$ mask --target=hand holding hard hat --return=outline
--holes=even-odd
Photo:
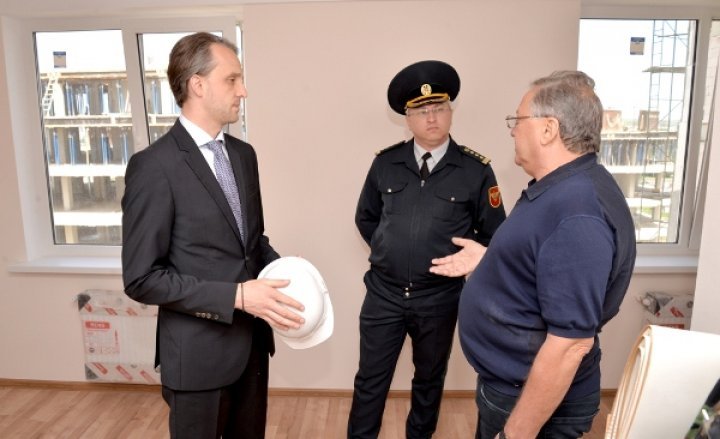
[[[296,349],[305,349],[315,346],[329,338],[333,331],[334,323],[334,316],[328,290],[324,281],[318,270],[308,261],[300,257],[282,257],[267,265],[259,274],[258,279],[287,279],[291,282],[285,287],[278,288],[278,290],[303,304],[305,309],[301,312],[297,312],[305,319],[305,323],[297,329],[282,330],[277,328],[273,328],[276,335],[290,347]]]

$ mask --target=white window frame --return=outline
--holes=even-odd
[[[690,112],[683,192],[677,243],[639,243],[635,273],[695,273],[697,269],[698,254],[702,230],[702,216],[705,200],[699,199],[697,205],[694,200],[698,190],[696,183],[696,179],[699,168],[698,158],[702,124],[702,117],[708,59],[707,59],[712,21],[720,18],[720,8],[716,7],[602,6],[594,6],[588,5],[581,8],[581,19],[586,19],[679,20],[696,20],[695,64],[693,73]],[[718,149],[716,132],[716,149]]]
[[[140,19],[107,17],[48,19],[18,19],[3,17],[2,27],[7,70],[8,100],[12,110],[10,116],[19,187],[19,193],[26,249],[26,260],[9,265],[10,272],[121,274],[120,246],[88,245],[57,245],[54,241],[46,169],[46,158],[44,154],[33,33],[39,32],[122,30],[131,107],[135,109],[145,109],[142,81],[141,62],[137,40],[138,34],[168,32],[221,31],[228,40],[236,42],[236,16],[222,16],[182,18],[144,18]],[[134,152],[149,146],[146,112],[135,110],[132,115]],[[230,126],[230,133],[241,138],[241,125],[237,123]]]

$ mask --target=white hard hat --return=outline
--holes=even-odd
[[[292,310],[304,317],[305,323],[298,329],[281,330],[274,327],[275,334],[293,349],[305,349],[315,346],[329,338],[333,331],[334,323],[333,309],[325,282],[317,269],[305,258],[290,256],[277,259],[265,267],[259,275],[258,279],[286,279],[291,281],[287,287],[279,288],[280,291],[303,304],[306,309],[301,312],[294,309]]]

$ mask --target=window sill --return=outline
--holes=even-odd
[[[698,265],[698,256],[650,256],[644,255],[642,256],[637,256],[635,265],[634,274],[696,274]]]
[[[29,261],[9,264],[7,268],[10,273],[37,273],[60,274],[89,274],[112,275],[120,275],[122,272],[120,257],[86,257],[68,256],[66,257],[45,257],[36,259]]]
[[[8,271],[14,273],[38,273],[61,274],[85,274],[118,275],[122,274],[121,262],[119,257],[85,257],[70,256],[66,257],[46,257],[8,265]],[[637,256],[634,274],[695,274],[697,270],[698,256]]]

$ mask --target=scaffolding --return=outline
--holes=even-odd
[[[689,103],[686,97],[691,66],[693,23],[687,20],[653,20],[651,66],[644,71],[650,74],[647,111],[641,111],[638,120],[638,131],[644,133],[648,139],[653,138],[655,147],[647,150],[644,158],[646,170],[652,167],[653,172],[644,172],[636,183],[635,191],[638,202],[636,217],[636,224],[639,234],[647,236],[655,236],[654,242],[666,242],[676,240],[679,223],[680,204],[684,171],[684,164],[678,157],[685,157],[685,126],[684,121],[688,120]]]
[[[690,53],[690,23],[686,20],[654,20],[653,25],[653,33],[651,67],[644,71],[650,73],[650,86],[648,98],[648,112],[657,115],[657,123],[652,127],[648,124],[647,129],[654,128],[655,130],[669,132],[677,132],[684,115],[685,88],[688,60]]]

